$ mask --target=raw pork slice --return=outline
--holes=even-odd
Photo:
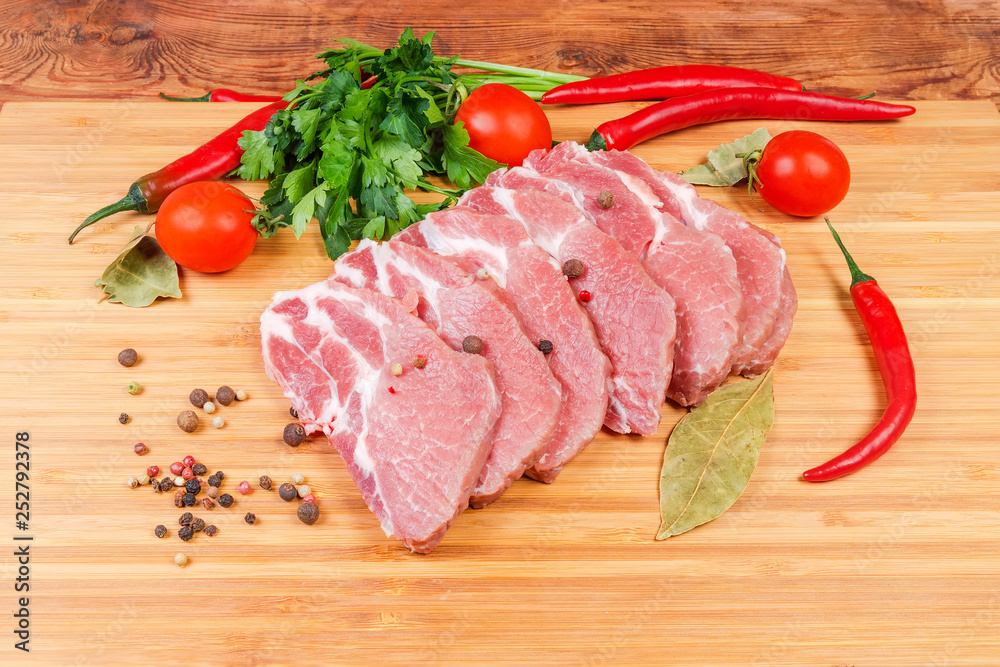
[[[460,257],[475,268],[484,270],[507,291],[531,342],[550,341],[554,347],[547,357],[550,370],[562,386],[562,399],[557,427],[547,449],[537,463],[525,472],[528,476],[547,483],[553,481],[564,465],[575,457],[593,438],[603,423],[609,400],[611,364],[600,348],[594,329],[557,262],[531,241],[522,225],[509,217],[483,214],[465,206],[457,206],[436,213],[398,233],[394,239],[429,247],[439,254]]]
[[[482,507],[496,499],[518,478],[544,454],[556,428],[561,400],[561,389],[537,345],[529,341],[508,300],[508,296],[493,280],[479,280],[453,262],[428,250],[395,240],[379,245],[367,240],[337,260],[335,278],[357,287],[366,287],[400,299],[413,290],[419,297],[418,316],[432,327],[454,349],[461,351],[465,337],[475,335],[483,341],[482,355],[493,363],[500,392],[502,410],[495,429],[491,451],[470,500],[472,507]],[[402,364],[404,375],[423,372],[410,359]]]
[[[571,259],[580,260],[584,266],[583,275],[570,281],[575,292],[589,295],[589,300],[581,299],[604,351],[612,363],[612,393],[604,425],[620,433],[636,432],[645,435],[654,434],[660,421],[661,408],[671,373],[676,327],[673,299],[650,278],[636,258],[611,237],[601,231],[574,205],[541,191],[482,186],[466,193],[459,202],[486,213],[510,216],[521,223],[533,241],[562,264]]]
[[[620,167],[645,174],[646,179],[658,179],[657,173],[643,161],[629,153],[617,153],[617,163],[629,161],[627,165],[606,164],[582,146],[573,142],[564,142],[547,153],[535,150],[526,161],[542,177],[527,183],[560,189],[593,218],[598,226],[639,258],[647,272],[675,300],[677,325],[673,372],[666,396],[685,406],[698,405],[727,378],[741,341],[745,310],[735,259],[723,240],[715,234],[685,226],[669,213],[661,211],[662,202],[643,181]],[[611,193],[614,203],[606,208],[597,201],[603,192]]]
[[[387,535],[395,537],[414,552],[428,553],[440,542],[450,525],[466,505],[489,453],[493,427],[500,412],[500,397],[489,361],[482,357],[454,352],[433,330],[409,311],[417,304],[414,294],[404,304],[377,293],[327,281],[296,291],[278,293],[261,318],[262,350],[267,374],[280,385],[308,429],[324,431],[343,458],[364,499]],[[409,363],[418,353],[428,360],[423,372],[392,376],[391,365]]]
[[[733,372],[754,375],[752,369],[775,330],[783,299],[785,264],[784,252],[761,234],[761,229],[751,224],[742,216],[698,195],[694,187],[671,172],[654,171],[656,178],[616,151],[594,153],[594,159],[635,177],[649,187],[663,205],[661,210],[672,215],[689,226],[718,235],[730,249],[735,259],[746,310],[742,341],[735,355]]]

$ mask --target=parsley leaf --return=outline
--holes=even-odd
[[[352,238],[385,239],[428,214],[451,205],[464,190],[482,182],[499,164],[470,148],[468,131],[450,124],[458,102],[475,84],[508,76],[530,92],[566,81],[547,73],[435,56],[431,46],[433,32],[418,39],[408,27],[393,47],[383,50],[349,39],[339,40],[339,47],[319,54],[327,69],[296,83],[296,88],[284,97],[291,102],[289,109],[277,112],[262,132],[245,132],[238,145],[244,150],[238,174],[248,180],[271,178],[253,223],[265,238],[288,226],[299,237],[313,218],[317,218],[327,254],[333,259],[349,249]],[[442,201],[418,205],[407,192],[418,188],[444,196]],[[426,178],[430,175],[446,176],[459,190],[438,187]],[[451,67],[458,65],[486,70],[486,74],[454,73]]]
[[[442,161],[449,179],[463,189],[471,188],[477,183],[482,183],[490,173],[501,167],[500,163],[486,157],[469,147],[469,134],[460,121],[457,125],[444,125],[444,148],[442,156]]]

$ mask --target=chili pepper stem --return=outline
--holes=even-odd
[[[585,146],[590,152],[602,150],[607,150],[607,140],[599,132],[595,130],[588,141]]]
[[[837,232],[833,227],[828,217],[823,217],[833,235],[835,240],[845,257],[852,276],[851,288],[862,282],[871,281],[876,280],[869,275],[862,272],[846,248]]]
[[[211,91],[200,97],[187,97],[189,98],[168,96],[162,92],[159,92],[159,97],[170,101],[189,102],[211,102]]]
[[[136,184],[133,184],[130,188],[128,194],[119,201],[104,207],[87,217],[72,233],[68,239],[68,243],[72,244],[77,236],[84,228],[88,227],[102,219],[119,212],[130,211],[147,212],[147,206],[146,201]]]

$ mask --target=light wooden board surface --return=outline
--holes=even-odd
[[[31,535],[31,656],[13,650],[13,618],[1,623],[3,664],[161,664],[185,658],[190,664],[414,664],[421,662],[613,665],[987,665],[1000,661],[1000,448],[995,370],[1000,361],[1000,119],[993,103],[919,102],[916,116],[889,124],[809,124],[842,146],[854,170],[850,194],[831,215],[858,261],[893,297],[912,341],[921,403],[907,435],[876,466],[830,484],[799,482],[799,472],[844,449],[869,428],[882,408],[882,390],[870,351],[847,291],[849,272],[823,224],[755,210],[743,190],[702,191],[781,236],[801,301],[793,332],[775,368],[776,419],[756,472],[741,500],[719,520],[678,537],[654,543],[658,522],[657,477],[665,440],[682,411],[668,405],[657,437],[600,436],[551,486],[521,480],[492,507],[462,514],[434,554],[416,557],[382,535],[336,455],[318,440],[291,451],[279,441],[289,405],[262,371],[257,320],[273,292],[320,280],[332,270],[312,230],[298,243],[287,232],[260,244],[248,262],[223,276],[182,272],[184,297],[137,310],[99,301],[93,282],[144,216],[124,213],[96,226],[70,248],[64,238],[85,215],[122,195],[132,180],[184,153],[249,111],[249,106],[151,103],[8,103],[0,113],[0,350],[3,495],[10,514],[0,535],[8,555],[16,533]],[[278,483],[301,471],[320,499],[322,519],[310,528],[298,522],[292,506],[257,488],[230,509],[199,513],[220,527],[218,536],[180,543],[170,496],[126,488],[125,479],[154,463],[164,468],[188,453],[228,475],[227,486],[267,473]],[[677,169],[697,163],[708,149],[766,123],[732,122],[676,133],[635,150],[656,167]],[[191,388],[225,384],[248,391],[250,400],[219,410],[227,426],[184,435],[173,423]],[[31,433],[31,522],[25,534],[13,527],[13,439],[19,430]],[[627,109],[622,105],[550,112],[557,139],[584,139],[598,122]],[[14,561],[3,556],[4,607],[14,610]],[[114,359],[128,345],[140,351],[140,364],[125,370]],[[178,550],[191,557],[185,570],[171,562]],[[133,378],[145,387],[138,397],[124,391]],[[767,122],[773,133],[806,124]],[[131,452],[140,439],[151,448],[143,459]],[[162,522],[172,535],[159,541],[151,531]],[[248,510],[260,517],[255,527],[241,521]],[[116,421],[122,410],[134,417],[126,427]]]

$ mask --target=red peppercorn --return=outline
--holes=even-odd
[[[190,467],[184,467],[182,470],[181,475],[184,480],[190,480],[194,477],[194,473]]]
[[[316,499],[314,495],[312,494],[308,494],[302,498],[302,502],[307,503],[315,503]]]
[[[238,486],[238,490],[242,495],[246,495],[250,493],[251,487],[248,481],[241,481]]]
[[[389,393],[394,394],[396,393],[396,389],[395,391],[394,387],[390,386],[388,389]]]
[[[195,458],[190,455],[186,455],[182,460],[184,467],[192,467],[196,462]]]
[[[585,303],[590,301],[592,297],[591,293],[586,290],[581,290],[579,293],[579,297],[580,301]]]
[[[147,467],[147,474],[150,478],[155,477],[159,474],[159,467],[155,465]]]
[[[140,442],[134,446],[134,450],[137,455],[142,456],[148,452],[147,446]]]
[[[172,474],[176,476],[181,474],[185,466],[180,462],[175,462],[170,465],[170,470]]]

